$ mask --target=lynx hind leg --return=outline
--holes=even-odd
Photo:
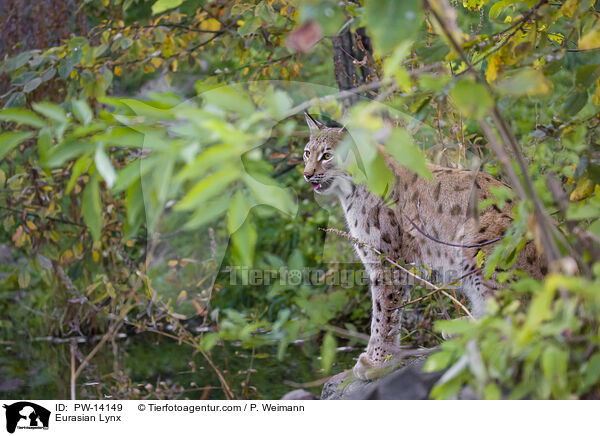
[[[398,309],[402,300],[402,292],[400,286],[394,286],[391,280],[386,281],[383,273],[379,272],[371,275],[372,313],[371,332],[366,351],[361,354],[353,369],[354,376],[362,380],[368,380],[380,377],[384,373],[386,368],[394,365],[394,358],[399,349],[399,338],[400,322]]]

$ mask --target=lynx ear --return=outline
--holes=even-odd
[[[304,114],[311,133],[312,133],[319,130],[323,127],[323,124],[314,119],[309,113],[305,111]]]

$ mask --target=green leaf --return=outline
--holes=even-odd
[[[600,379],[600,353],[596,352],[585,364],[583,368],[583,378],[582,383],[584,392],[590,387],[596,384]]]
[[[187,165],[178,173],[177,178],[179,180],[185,180],[194,177],[201,177],[207,169],[212,168],[224,162],[229,162],[240,154],[240,150],[238,148],[231,145],[217,145],[209,148],[196,157],[193,162]]]
[[[297,211],[298,207],[297,203],[293,197],[293,190],[289,189],[285,189],[274,184],[272,180],[266,178],[260,181],[250,175],[246,174],[243,177],[244,181],[259,204],[265,204],[273,207],[289,215],[295,215]]]
[[[484,85],[465,79],[458,81],[450,92],[452,100],[459,111],[465,116],[474,119],[482,119],[489,111],[493,105],[493,100]]]
[[[576,115],[586,105],[588,98],[588,94],[586,90],[582,90],[571,94],[562,107],[562,109],[567,115],[572,116]]]
[[[227,224],[229,232],[233,233],[238,230],[240,226],[242,226],[248,215],[250,210],[253,205],[247,201],[247,198],[238,190],[233,197],[229,209],[227,219]]]
[[[46,127],[44,121],[33,112],[32,111],[20,108],[10,108],[8,109],[4,109],[0,111],[0,121],[19,123],[28,125],[33,127],[40,128]]]
[[[96,150],[94,159],[95,161],[96,168],[106,183],[108,188],[112,188],[114,184],[117,177],[116,173],[109,158],[105,152],[102,146],[98,146]]]
[[[484,399],[489,400],[499,400],[503,397],[502,396],[501,392],[498,386],[494,383],[490,383],[485,387],[484,394]]]
[[[47,164],[53,145],[51,133],[49,128],[45,128],[40,131],[37,142],[38,150],[38,154],[40,157],[40,161],[43,166],[47,166]]]
[[[579,68],[576,73],[575,80],[575,84],[579,90],[586,90],[593,85],[593,84],[600,75],[600,65],[596,64],[591,65],[585,65]]]
[[[365,3],[364,19],[366,24],[367,31],[372,35],[374,48],[378,54],[383,55],[391,53],[397,45],[399,45],[407,40],[413,39],[424,21],[423,17],[422,4],[421,0],[371,0]]]
[[[552,89],[552,84],[544,75],[541,71],[533,69],[525,69],[518,72],[507,75],[496,83],[496,88],[502,95],[527,96],[544,95],[550,93]]]
[[[69,57],[65,57],[60,64],[58,68],[58,72],[61,79],[66,80],[71,74],[74,68],[74,63],[73,59],[70,55]]]
[[[202,98],[205,99],[206,103],[219,107],[227,111],[231,111],[247,117],[256,112],[255,107],[250,98],[240,90],[230,86],[225,86],[213,89],[202,94]]]
[[[157,0],[152,6],[152,14],[155,15],[163,12],[170,9],[177,7],[183,3],[183,0]]]
[[[385,147],[388,153],[397,160],[397,162],[406,167],[420,176],[428,180],[433,180],[432,174],[427,166],[425,157],[423,153],[414,143],[408,131],[404,129],[397,128],[392,130],[389,138],[386,142]]]
[[[549,345],[543,352],[541,358],[541,364],[544,376],[551,384],[551,390],[555,398],[559,398],[566,384],[567,377],[568,355],[566,351],[554,345]]]
[[[79,158],[74,164],[71,171],[71,176],[65,190],[65,194],[69,195],[75,184],[81,175],[88,169],[92,162],[91,157],[86,155]]]
[[[93,113],[91,109],[85,100],[73,100],[71,103],[73,113],[78,120],[85,125],[88,125],[92,121],[93,117]]]
[[[112,193],[118,193],[128,188],[133,183],[145,175],[147,171],[153,168],[160,161],[161,157],[159,154],[142,159],[137,159],[129,164],[118,172],[116,181],[112,189]]]
[[[228,229],[231,234],[232,253],[235,264],[241,266],[248,266],[252,265],[257,238],[257,233],[249,213],[248,213],[251,206],[247,201],[241,191],[238,190],[234,196],[229,207],[227,222]]]
[[[64,162],[88,152],[95,151],[96,145],[92,143],[81,141],[72,141],[74,142],[65,143],[53,148],[49,151],[47,159],[45,163],[48,167],[56,167],[61,166]]]
[[[224,196],[213,201],[207,202],[206,206],[196,211],[192,215],[187,221],[184,226],[185,229],[196,229],[214,221],[221,216],[228,210],[231,200],[230,196]]]
[[[437,371],[442,370],[448,367],[452,361],[453,353],[449,351],[440,351],[431,355],[427,360],[423,368],[424,372],[433,372]]]
[[[391,170],[387,166],[382,155],[377,153],[372,160],[366,163],[365,167],[367,187],[368,187],[370,191],[376,195],[383,197],[389,193],[395,182],[394,176]]]
[[[4,108],[14,108],[23,106],[25,103],[25,97],[24,93],[20,92],[13,92],[7,100],[6,104],[5,104]]]
[[[114,145],[124,147],[129,147],[140,148],[145,146],[146,135],[145,134],[128,127],[116,127],[105,133],[95,135],[90,139],[96,142],[102,142],[106,144]]]
[[[331,332],[326,332],[321,349],[321,362],[323,370],[327,374],[330,370],[335,358],[337,346],[337,342],[335,338]]]
[[[245,20],[244,24],[238,28],[238,34],[241,36],[246,36],[251,34],[255,32],[260,26],[262,22],[260,18],[256,16],[252,16]]]
[[[29,59],[33,56],[33,51],[26,51],[14,57],[10,58],[5,61],[5,66],[6,72],[10,73],[12,71],[16,70],[26,64]]]
[[[39,86],[42,82],[42,78],[40,77],[36,77],[31,80],[25,84],[23,90],[26,94],[34,90],[39,87]]]
[[[83,192],[82,203],[82,211],[84,220],[90,231],[95,242],[96,241],[100,241],[102,226],[103,224],[102,209],[99,186],[99,181],[96,173],[91,177]]]
[[[213,347],[217,345],[220,339],[220,337],[218,333],[210,332],[212,333],[207,333],[203,335],[199,345],[200,350],[205,351],[210,351]]]
[[[2,159],[10,152],[21,143],[26,140],[32,137],[35,134],[32,132],[7,132],[0,134],[0,159]]]
[[[50,119],[62,124],[63,123],[67,123],[68,119],[64,110],[59,106],[55,104],[47,102],[43,102],[39,103],[35,103],[32,105],[34,110],[39,113]]]
[[[203,203],[219,194],[232,182],[238,178],[239,174],[239,169],[232,167],[226,167],[214,173],[198,182],[176,206],[176,210],[188,210],[203,206]]]

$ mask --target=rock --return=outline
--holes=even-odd
[[[297,389],[292,391],[285,394],[281,399],[282,400],[316,400],[317,398],[311,393],[303,389]]]
[[[427,373],[421,372],[426,359],[421,358],[411,360],[405,365],[378,379],[371,381],[365,381],[356,379],[350,370],[333,376],[325,385],[320,398],[325,400],[344,399],[366,399],[407,400],[428,399],[431,389],[444,372]]]

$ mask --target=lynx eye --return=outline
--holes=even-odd
[[[330,153],[324,153],[322,157],[323,160],[328,160],[332,158],[334,156]]]
[[[310,152],[309,150],[305,150],[304,153],[304,158],[306,158],[306,159],[310,157]]]

